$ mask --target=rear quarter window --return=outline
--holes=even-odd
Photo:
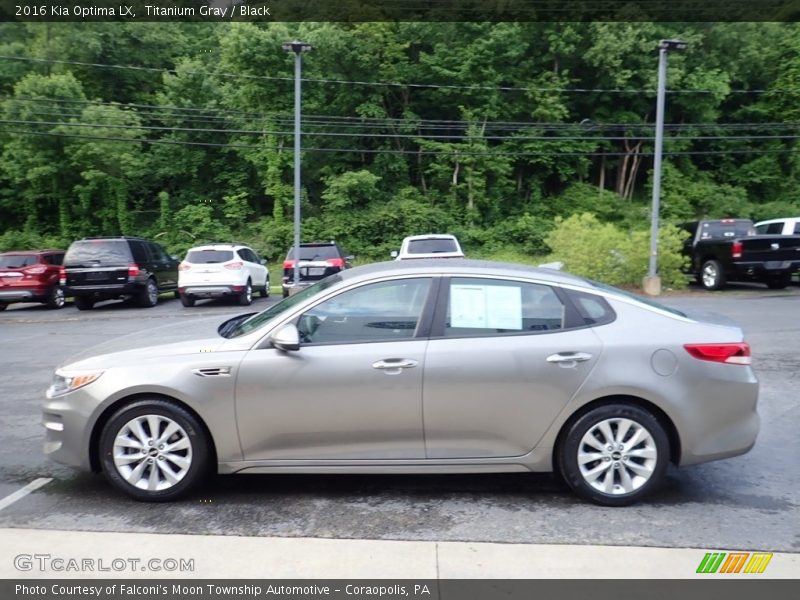
[[[565,290],[568,296],[577,310],[585,325],[596,326],[607,324],[615,321],[616,315],[611,307],[603,297],[589,293],[581,292],[574,290]]]

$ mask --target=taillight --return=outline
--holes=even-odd
[[[288,268],[292,268],[294,265],[294,261],[292,260],[285,260],[283,263],[283,267],[284,269]]]
[[[749,344],[745,342],[739,343],[696,344],[685,344],[684,347],[690,355],[697,359],[730,364],[745,365],[751,365],[751,352]]]
[[[137,263],[130,263],[128,269],[128,276],[131,277],[135,277],[140,275],[141,271]]]
[[[326,262],[332,266],[340,268],[344,268],[344,259],[340,258],[333,258],[329,259],[326,259]]]
[[[732,258],[736,259],[742,257],[743,249],[743,245],[741,241],[734,241],[731,250],[732,254]]]
[[[59,271],[59,285],[61,286],[65,286],[67,282],[65,266],[60,266]]]
[[[190,264],[185,262],[181,262],[179,265],[179,271],[186,271],[191,270],[191,266]]]
[[[243,268],[244,264],[243,262],[237,261],[238,262],[234,262],[223,265],[226,269],[235,270],[239,270]]]

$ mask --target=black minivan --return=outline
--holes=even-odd
[[[89,237],[73,242],[65,255],[60,277],[62,286],[67,294],[73,296],[76,307],[80,310],[90,310],[97,301],[119,298],[133,298],[140,307],[151,307],[157,304],[159,292],[174,291],[177,297],[178,267],[179,263],[177,259],[168,255],[159,244],[136,237],[117,236],[113,237]]]

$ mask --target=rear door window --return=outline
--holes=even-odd
[[[71,264],[97,263],[106,264],[126,264],[131,262],[131,252],[127,240],[110,240],[98,239],[96,240],[83,240],[75,242],[71,245],[65,256],[64,262]]]
[[[502,334],[542,333],[563,330],[565,318],[565,307],[554,290],[546,285],[522,282],[476,278],[452,278],[449,285],[449,296],[444,327],[444,337],[496,336]]]
[[[206,250],[192,250],[187,254],[186,261],[193,264],[204,264],[223,263],[233,259],[233,251],[227,250],[218,250],[208,249]]]
[[[0,256],[0,268],[10,269],[27,267],[36,264],[36,257],[28,255],[9,255],[5,256]]]

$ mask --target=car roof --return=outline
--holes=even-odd
[[[522,277],[542,279],[555,283],[569,284],[589,288],[593,287],[588,281],[577,276],[555,270],[519,264],[469,259],[440,259],[432,258],[421,261],[390,261],[370,264],[342,271],[337,275],[344,280],[369,279],[382,275],[448,275]]]
[[[800,217],[785,217],[783,218],[778,218],[767,220],[760,221],[754,224],[757,226],[765,224],[779,223],[793,221],[800,221]]]
[[[450,234],[423,234],[419,235],[409,236],[405,238],[404,237],[404,241],[408,240],[408,241],[428,239],[456,239],[454,235]]]
[[[204,250],[218,250],[222,249],[229,250],[234,250],[248,247],[240,244],[226,243],[214,243],[212,244],[208,244],[196,246],[191,248],[187,251]]]
[[[0,253],[0,256],[5,255],[38,255],[43,254],[62,253],[66,252],[64,250],[50,249],[44,250],[30,250],[8,251]]]

